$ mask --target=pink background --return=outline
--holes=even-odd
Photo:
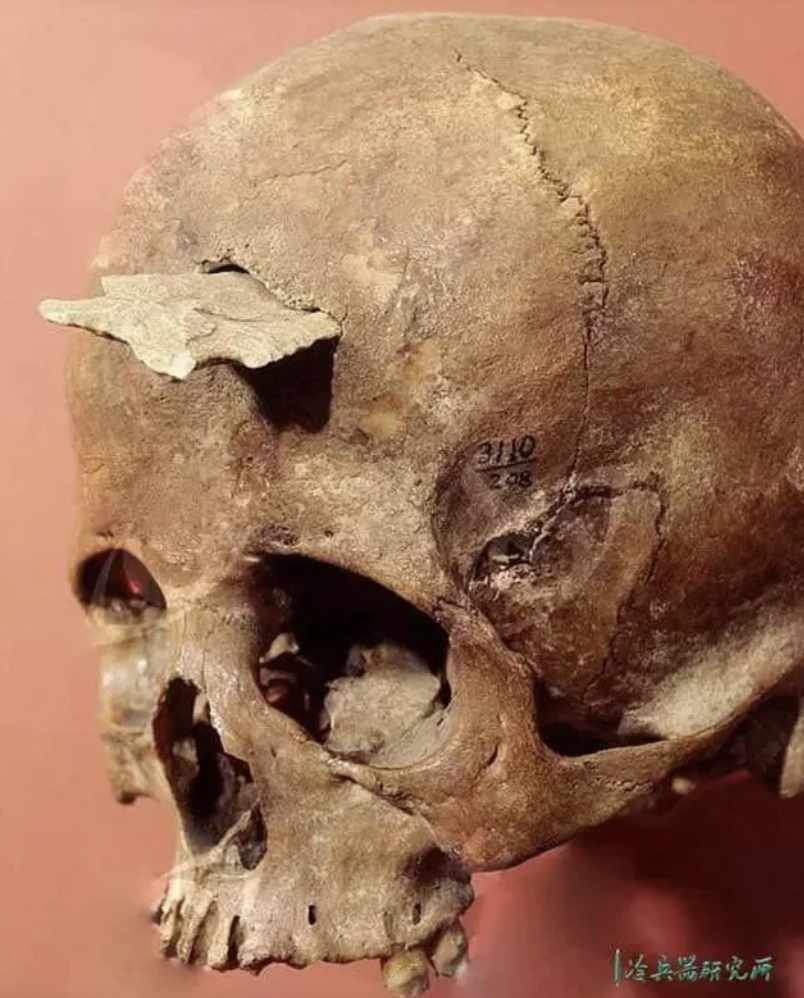
[[[172,832],[166,815],[147,802],[128,809],[114,805],[107,788],[95,728],[95,667],[80,615],[66,587],[65,545],[70,523],[73,474],[62,386],[63,338],[36,317],[40,297],[78,295],[100,236],[110,223],[123,185],[161,135],[205,98],[288,48],[370,13],[398,10],[454,9],[589,17],[647,30],[712,55],[763,92],[800,131],[804,131],[804,4],[791,0],[621,0],[428,3],[376,0],[206,0],[5,0],[0,9],[0,115],[3,133],[0,197],[2,203],[0,421],[3,516],[0,520],[0,667],[3,673],[0,736],[0,998],[114,998],[294,996],[381,996],[375,966],[327,967],[298,972],[272,967],[261,978],[190,971],[160,962],[145,908],[171,858]],[[476,961],[461,983],[436,985],[436,997],[653,995],[693,985],[612,984],[612,950],[706,957],[774,955],[777,983],[741,985],[755,993],[804,996],[804,918],[804,801],[782,803],[739,781],[709,791],[662,822],[607,828],[510,873],[477,878],[479,901],[468,920]],[[701,994],[732,994],[732,985],[698,984]]]

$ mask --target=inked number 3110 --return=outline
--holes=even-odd
[[[520,437],[504,440],[485,441],[479,445],[476,454],[476,467],[484,476],[489,486],[494,489],[501,489],[507,487],[526,488],[533,484],[534,479],[533,468],[536,458],[536,439],[529,434]]]

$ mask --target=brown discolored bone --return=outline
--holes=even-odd
[[[70,391],[82,485],[74,580],[103,648],[102,722],[113,783],[121,800],[148,793],[172,804],[180,830],[177,858],[158,916],[165,953],[220,969],[376,958],[396,994],[418,994],[434,971],[452,977],[467,960],[460,917],[472,901],[471,872],[514,865],[585,829],[744,765],[784,797],[801,791],[804,769],[801,711],[804,567],[804,339],[804,146],[763,99],[712,63],[660,41],[602,25],[565,21],[437,15],[372,19],[285,57],[212,102],[167,140],[129,188],[119,220],[99,251],[89,302],[45,306],[49,317],[104,333],[70,332]]]

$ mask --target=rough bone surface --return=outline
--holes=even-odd
[[[509,867],[615,815],[714,774],[745,766],[785,797],[804,786],[802,691],[804,544],[804,263],[804,146],[759,95],[710,62],[662,42],[619,29],[571,21],[440,16],[375,18],[282,58],[209,104],[167,140],[129,187],[123,208],[96,261],[92,299],[48,314],[84,328],[70,331],[70,391],[83,484],[74,577],[103,649],[103,729],[113,784],[122,801],[148,793],[175,808],[179,837],[176,865],[157,915],[166,953],[219,968],[380,958],[387,986],[403,995],[422,990],[429,968],[451,975],[466,959],[460,916],[472,901],[471,872]],[[138,360],[172,351],[162,313],[104,303],[110,280],[140,275],[149,287],[197,286],[223,270],[282,311],[264,356],[244,361],[233,313],[200,326],[196,305],[175,307],[203,364],[168,368]],[[223,331],[226,350],[203,352]]]

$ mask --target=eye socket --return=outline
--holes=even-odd
[[[450,703],[451,691],[445,671],[450,638],[436,621],[392,591],[365,576],[305,556],[273,555],[264,559],[255,580],[271,602],[282,606],[281,631],[277,634],[272,618],[263,653],[252,664],[252,677],[267,706],[286,715],[333,754],[363,762],[381,759],[383,766],[392,768],[424,757],[436,748],[443,736],[438,727]]]
[[[85,561],[78,570],[76,584],[78,598],[85,607],[99,607],[113,612],[135,614],[141,613],[150,608],[162,611],[166,610],[166,600],[159,585],[144,564],[134,555],[123,549],[113,549],[97,553]]]

